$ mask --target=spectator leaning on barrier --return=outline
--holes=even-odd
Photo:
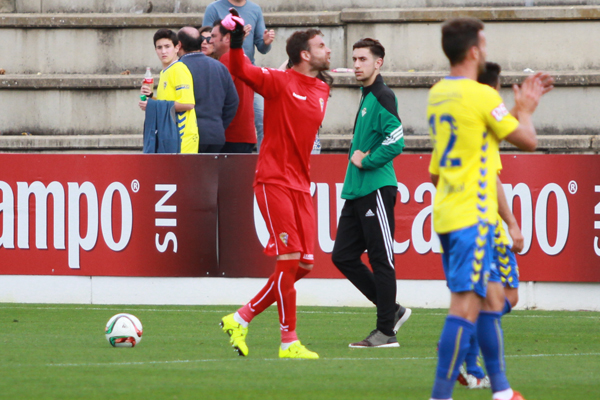
[[[163,68],[160,75],[156,96],[154,96],[153,88],[145,85],[141,87],[141,94],[156,100],[174,101],[177,118],[177,125],[181,139],[181,153],[198,153],[198,129],[196,121],[194,91],[192,76],[187,66],[178,61],[178,53],[180,45],[177,35],[169,29],[159,29],[155,34],[153,39],[156,53],[161,61]],[[139,107],[145,112],[148,100],[139,102]]]
[[[252,153],[257,141],[256,132],[254,122],[254,111],[253,107],[254,91],[244,82],[238,77],[232,76],[240,101],[237,113],[235,117],[225,132],[226,142],[222,150],[223,153]],[[230,60],[230,50],[231,32],[221,25],[221,20],[216,20],[212,32],[212,42],[214,46],[216,58],[224,64],[229,70]],[[248,57],[244,56],[245,63],[251,64]]]
[[[274,30],[267,30],[261,8],[260,6],[250,1],[244,0],[217,0],[209,5],[205,10],[203,22],[203,26],[212,26],[216,20],[225,18],[229,13],[230,8],[234,7],[245,22],[244,31],[246,36],[243,45],[244,52],[253,64],[255,64],[255,47],[260,53],[265,54],[271,50],[271,44],[276,36]],[[257,149],[259,151],[263,137],[263,128],[264,98],[255,92],[254,103],[255,124],[257,135]]]
[[[207,56],[201,52],[200,35],[197,29],[192,27],[184,27],[178,33],[178,38],[181,44],[180,55],[180,62],[187,66],[192,75],[196,105],[195,109],[200,138],[199,153],[219,153],[225,143],[225,131],[235,116],[239,101],[233,81],[226,67],[216,60]]]
[[[201,44],[201,50],[204,54],[213,58],[217,58],[214,53],[214,46],[211,40],[211,36],[212,26],[202,26],[199,30],[201,37],[200,36]]]

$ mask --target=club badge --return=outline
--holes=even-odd
[[[288,243],[288,237],[289,237],[287,233],[283,232],[279,234],[279,237],[283,244],[287,247]]]

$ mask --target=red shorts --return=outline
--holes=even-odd
[[[314,264],[315,219],[313,202],[309,193],[293,190],[279,185],[258,183],[254,188],[256,200],[270,235],[268,243],[264,251],[268,255],[272,256],[300,252],[301,256],[300,262]]]

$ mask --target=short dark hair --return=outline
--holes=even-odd
[[[201,50],[201,43],[198,37],[193,37],[183,30],[179,30],[177,36],[181,44],[181,48],[186,52],[198,51]]]
[[[311,28],[304,31],[296,31],[287,39],[286,50],[288,57],[288,62],[287,67],[290,68],[295,65],[300,64],[302,60],[301,56],[301,52],[310,50],[309,40],[318,35],[324,36],[323,34],[319,29]],[[331,87],[333,83],[333,78],[325,71],[319,71],[317,78],[321,80],[329,86]]]
[[[201,34],[206,32],[211,33],[212,31],[212,27],[210,26],[204,26],[200,28],[199,29],[199,33]]]
[[[174,46],[177,46],[179,44],[179,40],[176,33],[171,30],[165,28],[161,28],[155,32],[153,39],[154,45],[156,48],[156,42],[161,39],[167,39],[171,40]]]
[[[479,75],[477,79],[479,83],[485,84],[495,88],[493,89],[497,88],[499,81],[499,77],[501,72],[501,68],[499,64],[492,62],[486,62],[485,66],[485,70]]]
[[[370,38],[363,38],[356,42],[353,46],[353,50],[359,48],[368,48],[373,55],[377,58],[385,58],[385,49],[381,43],[378,40]]]
[[[304,31],[297,31],[292,34],[287,40],[286,49],[290,62],[294,65],[299,65],[302,59],[301,56],[301,51],[310,51],[309,41],[316,36],[319,35],[323,36],[322,32],[317,29],[312,28]]]
[[[455,18],[445,22],[442,27],[442,47],[444,52],[449,60],[451,65],[455,65],[461,63],[466,57],[467,53],[471,47],[479,45],[479,31],[483,30],[484,26],[483,22],[475,18]]]
[[[227,29],[222,25],[222,20],[220,19],[214,20],[213,27],[219,27],[219,31],[223,37],[226,35],[231,33],[231,31]]]

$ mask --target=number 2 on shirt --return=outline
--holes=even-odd
[[[446,123],[449,125],[450,133],[450,138],[448,142],[440,160],[440,167],[456,167],[461,166],[461,162],[460,158],[449,158],[448,156],[455,144],[457,139],[456,130],[457,128],[455,124],[456,120],[449,114],[442,114],[439,118],[439,124]],[[435,138],[436,134],[436,114],[431,114],[429,121],[429,125]]]

